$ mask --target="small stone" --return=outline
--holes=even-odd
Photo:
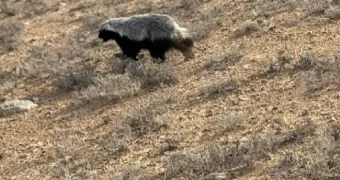
[[[211,117],[213,114],[214,113],[210,110],[207,110],[205,113],[205,117]]]
[[[205,179],[208,180],[226,180],[227,179],[227,175],[223,173],[212,173],[208,175],[207,175]]]
[[[269,106],[268,109],[269,111],[273,111],[278,109],[278,108],[273,106]]]
[[[182,177],[178,178],[173,178],[170,180],[188,180],[186,178]]]
[[[302,111],[301,109],[300,116],[304,116],[308,115],[308,110],[307,109],[303,109]]]
[[[5,100],[4,102],[0,103],[0,116],[3,115],[1,116],[7,115],[11,115],[25,111],[27,111],[38,106],[38,105],[32,102],[33,101],[25,100]]]

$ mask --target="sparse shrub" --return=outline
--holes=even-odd
[[[293,59],[291,56],[287,55],[282,52],[278,54],[279,55],[271,59],[268,66],[270,67],[266,70],[265,74],[272,74],[282,72],[284,70],[285,70],[287,64],[289,65],[290,63]],[[307,63],[309,62],[305,62],[301,61],[302,64],[301,64],[299,68],[303,68],[304,64],[302,63]]]
[[[54,79],[54,85],[60,89],[69,91],[70,90],[80,90],[86,88],[94,83],[94,79],[95,75],[93,69],[87,66],[79,69],[75,69],[69,68],[67,69],[63,72],[59,73],[58,78],[57,76],[55,81]]]
[[[126,133],[123,134],[129,134],[137,136],[140,136],[145,134],[148,132],[153,132],[157,131],[162,127],[164,126],[163,122],[158,122],[156,118],[156,114],[150,109],[146,109],[148,110],[145,110],[133,112],[125,118],[121,125],[122,129],[120,129]]]
[[[211,83],[210,85],[205,86],[201,89],[200,96],[202,96],[204,98],[212,98],[227,93],[236,91],[238,89],[238,85],[236,81],[232,79],[228,80],[223,80]]]
[[[236,142],[223,146],[209,146],[201,149],[196,152],[194,152],[183,154],[177,154],[175,153],[170,156],[165,163],[166,170],[164,174],[164,180],[170,180],[174,178],[184,177],[190,179],[204,179],[208,175],[212,173],[218,172],[222,172],[228,174],[245,171],[253,166],[255,159],[251,156],[254,156],[249,148]]]
[[[306,10],[309,15],[317,14],[321,14],[324,13],[325,9],[329,6],[329,2],[325,0],[308,0],[301,2],[302,8]]]
[[[116,173],[119,175],[117,175],[112,179],[117,180],[142,180],[141,177],[139,177],[141,174],[141,170],[135,167],[131,166],[125,166],[120,168],[119,173]]]
[[[114,6],[115,5],[111,3],[103,8],[104,9],[97,10],[89,14],[84,16],[79,19],[83,24],[82,29],[80,30],[84,30],[86,31],[90,30],[91,31],[96,30],[99,28],[99,24],[108,19],[111,18],[119,16],[119,14],[116,10]]]
[[[340,177],[339,173],[340,165],[340,158],[338,155],[340,151],[338,144],[338,140],[335,140],[332,131],[332,125],[327,127],[321,126],[318,127],[318,131],[308,144],[304,146],[303,152],[286,151],[277,162],[277,163],[268,170],[268,174],[273,177],[277,177],[281,179],[294,179],[298,178],[315,179],[336,179]]]
[[[85,164],[78,164],[74,163],[76,159],[82,158],[82,151],[84,147],[84,142],[80,139],[84,137],[82,133],[78,133],[76,130],[66,129],[62,129],[54,128],[53,130],[49,131],[49,135],[54,142],[55,154],[51,155],[52,156],[48,157],[56,162],[50,165],[45,167],[48,168],[47,174],[51,176],[56,179],[63,179],[67,178],[74,179],[88,179],[91,175],[91,169]],[[37,149],[42,148],[38,146]]]
[[[15,87],[15,82],[9,81],[5,81],[7,82],[2,83],[0,87],[0,97],[3,95],[7,94],[7,93]]]
[[[133,109],[123,118],[118,127],[120,134],[128,134],[134,136],[140,136],[150,132],[156,132],[163,128],[166,128],[167,126],[166,122],[164,120],[160,115],[166,110],[165,105],[161,105],[165,103],[166,102],[162,102],[162,100],[157,99],[147,106],[134,109]]]
[[[203,159],[193,154],[175,153],[171,154],[165,162],[166,170],[164,174],[164,180],[170,180],[174,178],[186,177],[192,179],[195,177],[194,172],[198,172],[203,173],[202,168],[204,163]]]
[[[0,18],[5,18],[9,16],[14,16],[15,14],[14,10],[8,6],[7,2],[3,1],[1,1],[0,4],[0,15],[4,15],[2,16],[0,16]]]
[[[189,27],[191,27],[190,30],[193,31],[193,38],[195,41],[199,41],[204,39],[209,36],[212,31],[216,28],[218,24],[220,19],[219,20],[218,16],[220,12],[214,9],[213,10],[209,10],[202,12],[200,12],[200,17],[196,19],[191,23]]]
[[[76,37],[74,37],[70,39],[66,45],[57,47],[53,47],[45,48],[45,54],[48,53],[53,53],[57,55],[60,59],[64,59],[69,61],[74,59],[77,58],[87,58],[90,50],[85,49],[89,46],[85,46],[88,45],[84,42],[76,41],[79,40],[74,38]],[[83,38],[86,39],[86,37]]]
[[[311,54],[307,52],[303,52],[300,56],[300,59],[293,69],[306,70],[308,71],[303,74],[301,74],[300,79],[305,86],[308,92],[314,92],[318,90],[326,88],[333,89],[340,89],[340,74],[338,70],[340,67],[340,56],[339,54],[323,56],[319,56]]]
[[[18,45],[19,37],[21,34],[22,30],[24,27],[22,23],[18,22],[10,22],[6,21],[0,23],[0,53],[3,48],[4,53],[5,52],[12,51],[16,49],[17,45]]]
[[[71,60],[78,57],[85,57],[86,55],[85,50],[81,47],[75,43],[70,43],[68,47],[44,47],[36,46],[32,47],[29,51],[29,55],[25,57],[25,61],[17,67],[17,71],[20,76],[30,78],[52,77],[54,75],[58,76],[60,75],[65,76],[67,71],[72,71]]]
[[[159,148],[158,153],[160,154],[164,154],[164,153],[169,151],[173,151],[177,149],[179,147],[180,143],[177,139],[167,138],[163,138],[159,141],[161,141],[159,146],[157,147]]]
[[[88,15],[84,17],[83,18],[83,28],[91,30],[98,29],[100,23],[102,23],[105,19],[106,21],[106,18],[101,16],[95,15]]]
[[[123,57],[121,58],[111,58],[110,64],[111,68],[111,72],[115,74],[124,74],[126,72],[126,68],[132,63],[137,63],[128,58],[123,58]]]
[[[204,60],[204,62],[203,69],[208,70],[218,71],[222,71],[228,69],[228,67],[233,65],[237,63],[245,54],[245,48],[243,44],[242,44],[236,48],[231,49],[226,51],[225,50],[221,50],[217,53],[210,55],[207,56]]]
[[[300,58],[299,60],[296,64],[294,68],[296,70],[308,70],[314,66],[316,62],[316,58],[311,54],[305,51],[304,51],[300,54]]]
[[[48,4],[42,0],[27,0],[20,4],[19,7],[15,9],[24,15],[22,16],[25,18],[29,18],[33,17],[37,15],[41,15],[51,11],[57,11],[59,8],[60,4],[61,3],[57,2],[53,4]]]
[[[170,86],[176,84],[179,80],[176,74],[172,68],[165,64],[156,64],[149,61],[144,62],[146,63],[131,63],[127,66],[126,71],[127,73],[131,78],[139,81],[142,89],[148,89],[161,88],[166,86]]]
[[[331,7],[325,11],[326,18],[327,16],[328,18],[336,20],[336,19],[340,19],[340,7],[336,6],[338,7]]]
[[[166,168],[164,175],[164,179],[169,179],[182,177],[190,179],[204,179],[207,175],[217,172],[232,176],[238,174],[242,174],[248,171],[254,167],[257,161],[261,161],[269,158],[269,154],[275,152],[278,148],[295,143],[300,143],[303,138],[307,137],[313,133],[314,126],[313,126],[307,122],[297,125],[291,129],[285,129],[281,131],[271,128],[267,131],[259,133],[244,136],[242,141],[238,140],[234,141],[230,140],[225,144],[221,145],[205,145],[204,148],[196,148],[195,151],[191,151],[187,153],[174,153],[169,156],[164,163]]]
[[[2,11],[3,12],[8,16],[14,16],[14,15],[19,18],[33,18],[31,17],[42,15],[48,12],[58,11],[61,2],[57,2],[51,1],[51,3],[48,2],[43,0],[22,0],[20,1],[9,1],[1,3],[0,1],[0,15]]]
[[[82,1],[82,2],[77,3],[68,10],[69,13],[72,13],[76,11],[79,11],[87,9],[93,6],[95,6],[95,2],[93,1],[94,2],[89,1],[91,2]]]
[[[183,8],[187,10],[192,9],[197,9],[201,4],[201,0],[177,0],[173,3],[176,4],[176,8]]]
[[[31,78],[34,77],[34,78],[41,77],[48,77],[55,74],[59,73],[70,67],[70,64],[68,60],[62,56],[61,51],[58,55],[58,52],[51,48],[37,47],[33,47],[29,52],[29,54],[25,59],[24,63],[19,65],[17,68],[18,74],[23,77]]]
[[[234,35],[235,37],[239,37],[251,34],[255,32],[260,31],[261,28],[260,27],[257,21],[253,21],[249,20],[247,21],[240,26],[236,31],[235,29]]]
[[[212,135],[214,136],[219,135],[223,135],[223,133],[239,129],[241,128],[242,124],[246,119],[246,117],[239,113],[235,112],[224,111],[221,113],[216,115],[210,116],[207,120],[206,126],[205,129],[211,131]]]
[[[112,178],[109,179],[116,180],[142,180],[151,179],[155,179],[154,177],[150,177],[150,173],[149,173],[142,168],[138,166],[130,164],[126,165],[125,165],[119,168],[117,172],[116,170],[117,175],[116,175]]]
[[[75,97],[76,101],[85,102],[90,102],[99,100],[103,101],[117,101],[124,97],[132,96],[133,95],[139,92],[140,88],[140,84],[137,82],[131,79],[129,76],[125,75],[112,75],[108,75],[103,77],[99,77],[95,78],[94,83],[94,84],[78,92],[75,92]]]

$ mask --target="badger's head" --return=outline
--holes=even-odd
[[[110,40],[115,40],[119,38],[120,37],[118,33],[113,30],[110,26],[110,23],[106,21],[107,22],[102,23],[99,28],[99,32],[98,37],[99,38],[103,40],[103,42],[106,42]]]
[[[102,39],[104,43],[105,42],[106,42],[110,40],[116,40],[119,36],[119,34],[115,33],[115,32],[107,30],[103,29],[105,30],[99,30],[99,33],[98,38]]]

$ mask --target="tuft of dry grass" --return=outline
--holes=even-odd
[[[14,9],[13,9],[8,6],[8,2],[4,1],[1,1],[0,4],[0,18],[4,18],[12,16],[16,16],[15,15]]]
[[[177,152],[170,154],[164,163],[166,168],[164,175],[164,179],[180,178],[183,177],[191,179],[203,179],[215,173],[228,177],[233,177],[251,171],[258,161],[264,161],[268,159],[270,154],[280,148],[296,143],[300,143],[301,140],[311,135],[313,131],[312,125],[308,123],[301,123],[290,129],[285,129],[279,133],[277,130],[271,128],[264,132],[249,135],[243,140],[237,140],[233,141],[229,140],[225,145],[214,145],[206,146],[203,148],[196,148],[192,151],[181,153],[177,153]]]
[[[338,70],[340,67],[340,62],[339,64],[340,54],[330,55],[316,55],[306,52],[300,54],[300,58],[296,65],[294,69],[305,70],[307,71],[303,74],[301,76],[300,82],[305,86],[308,92],[314,92],[318,90],[325,89],[340,89],[340,74]]]
[[[126,58],[120,57],[122,58],[117,57],[115,58],[111,58],[110,61],[111,72],[114,74],[122,74],[126,73],[126,69],[130,64],[135,63],[137,63],[128,58]],[[132,64],[131,66],[133,66]]]
[[[84,66],[86,67],[78,68],[79,69],[68,68],[62,72],[58,73],[58,75],[54,81],[53,82],[54,85],[60,89],[68,91],[80,90],[89,87],[89,86],[94,84],[94,78],[95,76],[93,68],[92,68],[88,66]]]
[[[214,135],[212,136],[216,136],[223,135],[224,133],[236,130],[241,129],[242,125],[247,118],[243,115],[239,113],[235,112],[229,112],[224,111],[219,114],[215,115],[213,115],[207,118],[207,124],[204,130],[210,132]]]
[[[200,12],[199,16],[201,17],[194,20],[196,21],[187,26],[191,27],[189,28],[193,33],[193,39],[198,42],[199,41],[204,39],[208,37],[213,30],[217,28],[220,23],[220,20],[218,16],[220,13],[219,11],[214,8],[215,9],[209,10],[206,12]]]
[[[230,80],[222,80],[216,81],[208,85],[201,88],[200,92],[200,96],[205,99],[209,98],[213,98],[224,94],[236,91],[238,88],[238,83],[234,80],[232,79],[228,79]]]
[[[134,136],[139,137],[149,132],[156,132],[165,127],[167,127],[166,123],[161,119],[157,117],[157,111],[149,107],[144,108],[132,110],[124,119],[119,126],[119,130],[122,134]]]
[[[142,104],[136,107],[131,107],[131,109],[118,123],[116,128],[119,134],[124,135],[128,135],[132,137],[139,137],[148,133],[155,133],[159,131],[168,127],[167,122],[168,124],[168,119],[163,115],[169,111],[169,106],[173,103],[175,99],[174,94],[171,87],[170,89],[164,89],[164,91],[160,93],[157,93],[152,96],[152,100],[147,104]]]
[[[304,10],[307,11],[308,15],[321,14],[325,12],[325,8],[326,10],[328,6],[329,8],[329,3],[328,1],[314,0],[308,0],[303,2],[302,1],[301,5]]]
[[[234,37],[239,37],[249,35],[255,32],[257,32],[261,30],[261,29],[257,21],[253,21],[249,20],[245,22],[239,27],[239,28],[234,31]]]
[[[207,55],[204,60],[204,62],[203,69],[206,70],[211,71],[209,70],[216,71],[222,71],[228,69],[228,67],[234,65],[242,59],[242,58],[245,54],[245,46],[243,43],[235,48],[232,48],[228,50],[219,50],[218,52],[211,55]]]
[[[287,179],[294,179],[299,177],[303,177],[309,179],[336,179],[340,177],[339,172],[340,168],[339,157],[340,148],[338,144],[339,139],[335,138],[339,135],[339,123],[333,123],[327,126],[319,127],[315,138],[310,141],[305,149],[303,154],[288,150],[284,153],[274,166],[273,166],[268,170],[269,176],[282,178]]]
[[[25,19],[26,34],[18,33],[18,37],[14,42],[14,48],[21,40],[28,41],[38,34],[39,38],[32,42],[40,47],[23,46],[0,57],[4,65],[0,69],[0,102],[3,98],[29,97],[48,90],[46,95],[39,96],[39,101],[53,96],[53,102],[47,103],[25,114],[1,119],[2,133],[0,152],[0,173],[4,179],[111,179],[125,180],[132,179],[167,179],[171,180],[202,179],[339,179],[340,166],[339,151],[340,127],[337,114],[339,82],[339,54],[317,54],[305,52],[295,59],[291,58],[298,49],[307,48],[314,52],[332,52],[335,48],[338,24],[328,19],[338,19],[336,4],[339,0],[292,0],[286,1],[250,0],[246,1],[178,0],[171,1],[115,0],[58,1],[60,8],[58,13],[53,13],[53,1],[12,0],[0,2],[0,18],[7,17],[4,21],[18,22]],[[98,39],[94,33],[100,22],[108,18],[150,12],[171,14],[192,31],[201,51],[191,63],[166,62],[161,64],[151,63],[150,59],[144,58],[137,62],[123,58],[113,57],[111,71],[107,65],[110,48],[98,47]],[[286,48],[287,54],[276,55],[265,63],[264,73],[274,73],[273,77],[258,77],[256,64],[277,50]],[[78,104],[69,105],[68,93],[57,91],[49,92],[51,83],[59,88],[74,92],[73,100],[82,103],[76,108],[69,108]],[[304,84],[311,91],[323,89],[319,98],[306,98],[300,96]],[[224,49],[225,39],[229,42],[228,47],[243,40],[247,40],[247,50],[241,45],[236,48]],[[241,39],[233,38],[233,28],[240,25]],[[24,62],[19,65],[12,63],[12,59]],[[283,25],[294,21],[294,28]],[[269,32],[258,34],[268,26]],[[204,55],[203,51],[212,51],[216,53]],[[4,3],[10,8],[4,12]],[[44,46],[52,42],[54,47]],[[312,34],[304,32],[311,28]],[[289,45],[284,48],[283,41]],[[66,104],[67,111],[62,111]]]
[[[0,15],[2,11],[7,16],[15,16],[21,19],[24,18],[32,18],[36,16],[40,16],[48,12],[54,12],[58,10],[59,10],[60,2],[50,2],[50,3],[43,0],[34,0],[36,1],[31,0],[27,0],[23,1],[6,1],[1,3],[0,10]]]
[[[126,166],[121,167],[119,171],[118,175],[114,176],[113,180],[133,180],[131,179],[141,180],[146,177],[141,177],[141,170],[133,166],[126,165]]]
[[[289,65],[293,59],[292,57],[284,53],[283,53],[271,59],[271,61],[269,63],[269,67],[266,71],[265,74],[271,74],[281,72],[284,70],[286,70],[286,65]],[[304,68],[304,62],[301,61],[302,64],[297,67],[299,69]]]
[[[133,80],[127,75],[113,75],[109,74],[103,77],[96,77],[94,80],[94,84],[78,92],[75,92],[74,95],[76,102],[89,103],[89,102],[98,101],[117,101],[123,98],[134,95],[140,91],[140,86],[139,82]]]
[[[311,54],[305,51],[304,51],[300,53],[300,57],[297,63],[295,64],[294,69],[295,70],[308,70],[315,66],[316,61],[317,61],[316,57],[315,57]]]
[[[340,7],[338,6],[334,6],[329,8],[325,11],[326,18],[327,17],[334,20],[340,19]]]
[[[32,78],[37,78],[48,77],[52,75],[54,75],[70,67],[70,65],[69,60],[62,56],[67,55],[62,53],[61,49],[59,52],[51,48],[48,48],[35,46],[29,51],[29,55],[24,59],[25,61],[17,67],[17,71],[18,73],[21,77]]]
[[[19,42],[19,36],[20,36],[22,31],[23,31],[24,26],[22,23],[18,22],[2,21],[0,24],[0,51],[9,52],[15,50]]]
[[[134,62],[136,63],[129,63],[126,68],[126,72],[131,78],[140,82],[141,86],[142,89],[151,90],[157,88],[163,88],[169,86],[171,86],[179,82],[179,79],[176,73],[169,65],[152,63],[150,59],[146,58],[146,59],[147,60],[142,63]]]

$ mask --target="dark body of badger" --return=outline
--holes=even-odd
[[[194,42],[190,35],[185,28],[180,27],[170,16],[157,14],[146,14],[142,15],[138,15],[127,17],[123,17],[110,19],[102,23],[99,28],[99,38],[105,42],[111,40],[115,40],[124,55],[137,61],[137,54],[143,49],[147,49],[153,58],[165,60],[165,53],[171,49],[177,49],[184,55],[186,59],[192,58],[194,56],[192,50]]]

